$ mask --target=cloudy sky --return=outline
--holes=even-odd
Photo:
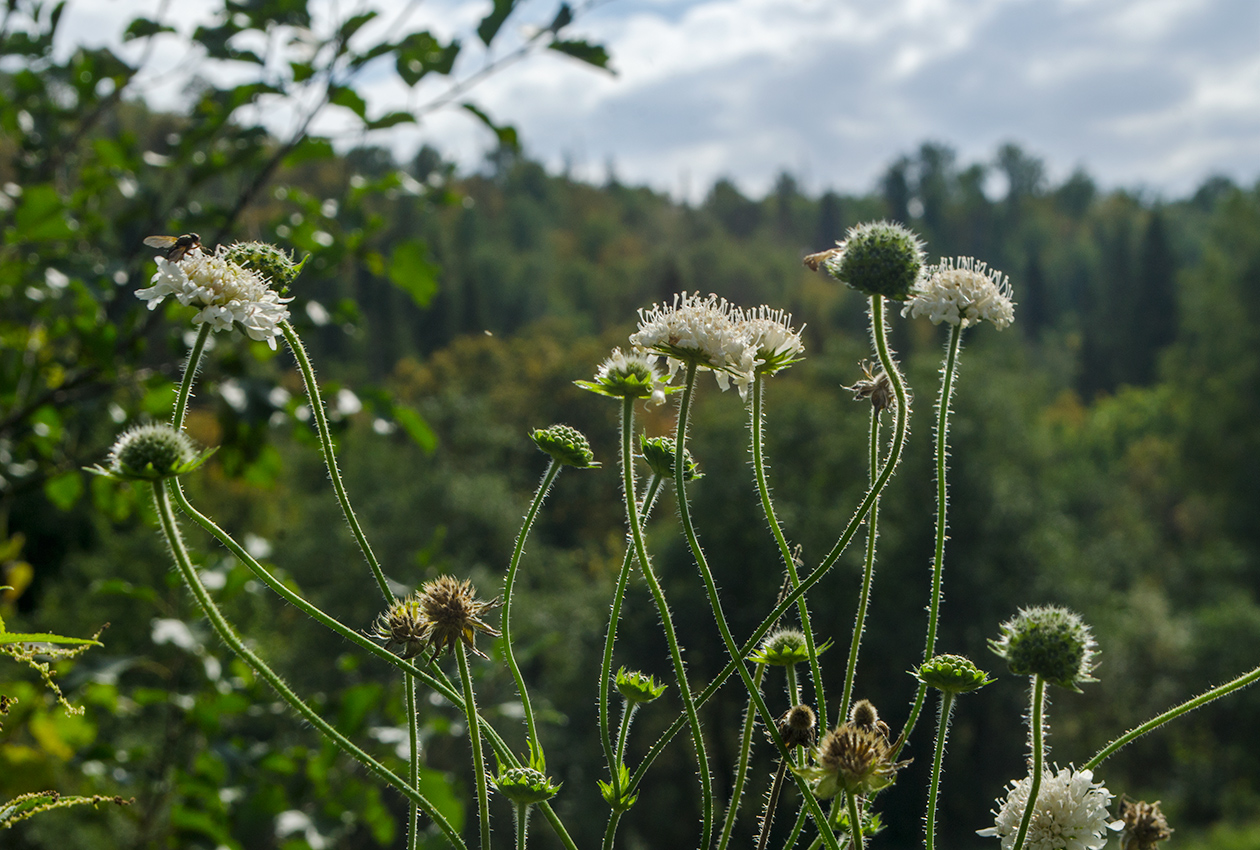
[[[748,194],[764,193],[780,171],[790,171],[810,190],[867,191],[890,161],[929,140],[951,145],[964,163],[991,159],[998,145],[1011,140],[1045,160],[1053,180],[1082,165],[1104,185],[1138,187],[1170,197],[1186,194],[1212,173],[1250,184],[1260,176],[1260,2],[1256,0],[601,0],[566,32],[608,46],[615,76],[554,53],[532,57],[478,87],[474,96],[496,119],[517,125],[529,154],[588,179],[603,180],[610,161],[622,182],[645,183],[677,195],[699,198],[718,176],[732,177]],[[383,13],[377,30],[430,29],[447,35],[466,34],[466,73],[486,58],[469,35],[490,2],[374,0]],[[492,140],[486,130],[461,111],[446,111],[382,140],[404,153],[427,141],[473,169]],[[158,0],[71,0],[63,35],[67,43],[111,41],[135,13],[155,14]],[[179,68],[189,68],[191,54],[173,40],[155,46],[147,92],[158,103],[175,99]],[[421,103],[436,90],[408,93],[385,67],[364,75],[361,88],[375,112]],[[505,47],[554,15],[556,0],[527,0],[505,27]],[[175,0],[188,30],[210,0]],[[264,120],[283,133],[284,109],[275,109]],[[313,0],[331,15],[333,1]]]

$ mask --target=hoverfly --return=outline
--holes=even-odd
[[[162,235],[148,236],[143,241],[146,246],[159,249],[166,249],[165,258],[172,262],[178,262],[188,253],[201,247],[199,234],[189,233],[177,237]]]

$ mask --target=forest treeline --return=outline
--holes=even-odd
[[[390,577],[406,588],[449,571],[496,595],[520,518],[543,464],[526,430],[564,421],[583,430],[606,463],[616,457],[616,412],[573,386],[634,329],[637,310],[686,290],[789,310],[805,327],[806,359],[769,386],[766,447],[783,521],[805,552],[824,550],[864,489],[867,410],[846,392],[869,353],[863,299],[800,262],[863,220],[895,218],[923,235],[930,257],[971,255],[1009,273],[1018,305],[1011,329],[970,336],[955,401],[951,522],[941,647],[998,670],[985,644],[1019,605],[1068,604],[1093,625],[1103,653],[1096,686],[1054,700],[1053,760],[1079,763],[1120,730],[1255,665],[1260,638],[1260,339],[1260,190],[1215,177],[1183,200],[1099,187],[1083,169],[1056,183],[1033,153],[1006,144],[986,163],[961,163],[947,145],[929,144],[892,161],[873,192],[809,194],[786,172],[762,199],[723,179],[696,205],[612,180],[599,187],[551,173],[517,149],[501,147],[478,174],[461,174],[430,147],[403,164],[378,147],[287,157],[222,238],[269,240],[309,257],[290,307],[328,391],[348,485]],[[170,175],[170,159],[195,154],[197,126],[122,102],[89,131],[86,149],[63,163],[41,160],[28,130],[0,138],[0,330],[4,331],[0,511],[8,628],[88,635],[108,621],[104,644],[67,668],[62,683],[87,714],[69,717],[18,667],[0,677],[19,699],[0,729],[0,799],[43,787],[137,798],[126,809],[56,813],[12,830],[12,846],[398,847],[405,807],[275,709],[268,691],[214,641],[175,582],[139,491],[86,475],[127,419],[167,409],[188,341],[187,311],[171,304],[150,315],[131,294],[152,274],[142,239],[154,231],[213,233],[247,181],[233,166],[234,150],[261,156],[269,143],[227,123],[218,130],[259,147],[212,142],[205,170]],[[289,356],[224,335],[209,354],[188,429],[201,443],[223,447],[189,488],[284,578],[365,631],[378,613],[376,592],[332,501]],[[531,542],[519,597],[518,656],[541,691],[539,711],[564,793],[556,801],[582,847],[595,844],[604,825],[594,701],[608,598],[625,543],[616,474],[608,469],[562,479]],[[932,536],[931,408],[944,335],[928,324],[894,319],[892,335],[915,393],[908,455],[883,500],[877,593],[857,688],[892,719],[905,715],[920,646]],[[1185,718],[1107,762],[1109,789],[1163,802],[1181,848],[1244,848],[1260,841],[1260,757],[1249,740],[1260,693],[1244,692]],[[400,764],[402,692],[345,644],[272,600],[209,540],[190,535],[207,582],[278,667],[332,719]],[[695,416],[695,511],[739,635],[752,628],[778,595],[781,576],[746,464],[746,412],[735,395],[704,386]],[[988,804],[1022,768],[1024,692],[1007,676],[956,714],[939,823],[950,847],[990,847]],[[681,741],[659,761],[635,811],[622,828],[626,846],[683,847],[698,817],[672,791],[693,773]],[[463,823],[473,788],[455,714],[438,699],[424,705],[425,791]],[[915,847],[930,744],[923,726],[888,802],[882,847]],[[618,662],[668,676],[657,619],[641,582],[628,594]],[[675,610],[701,612],[706,604],[669,509],[656,518],[656,556]],[[821,631],[843,644],[854,615],[859,562],[850,556],[810,597]],[[679,625],[693,676],[707,682],[726,658],[713,624],[689,615]],[[717,765],[731,763],[744,703],[733,691],[705,711]],[[486,667],[477,686],[488,715],[507,728],[514,684],[503,668]],[[646,742],[678,712],[675,694],[641,713],[635,735]],[[739,837],[747,846],[771,762],[763,750]],[[19,122],[21,81],[6,80],[10,118]],[[649,430],[666,432],[668,412],[647,414]],[[844,661],[831,649],[823,669],[838,678]]]

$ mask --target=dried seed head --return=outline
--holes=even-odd
[[[790,709],[776,721],[776,727],[785,744],[789,749],[799,746],[812,746],[816,738],[816,715],[808,705],[800,704]]]
[[[414,594],[408,598],[396,600],[391,604],[388,610],[379,615],[373,629],[372,636],[384,642],[386,649],[393,651],[397,649],[402,651],[398,653],[403,659],[411,659],[420,654],[427,646],[427,624],[420,609],[418,595]]]
[[[841,388],[854,393],[854,401],[869,399],[876,413],[880,413],[886,409],[895,409],[897,400],[890,378],[882,368],[872,373],[872,364],[867,361],[859,362],[865,377],[851,386],[842,386]]]
[[[1159,808],[1160,801],[1149,803],[1122,798],[1119,810],[1120,817],[1123,822],[1123,832],[1121,836],[1121,850],[1155,850],[1157,842],[1167,840],[1173,831],[1169,826],[1165,817]]]
[[[850,711],[849,720],[850,724],[862,730],[879,733],[887,740],[890,734],[889,727],[879,717],[878,712],[873,704],[868,700],[863,699],[854,703]]]
[[[453,650],[460,641],[472,652],[484,658],[485,654],[477,650],[474,641],[477,632],[497,637],[502,634],[480,619],[481,615],[501,604],[497,599],[489,602],[476,599],[476,592],[471,582],[458,580],[449,576],[442,576],[423,585],[416,601],[425,624],[425,641],[435,657],[445,650]]]

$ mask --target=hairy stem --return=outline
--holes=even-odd
[[[718,844],[718,850],[725,850],[729,843],[738,812],[748,773],[756,715],[751,697],[746,705],[742,732],[740,742],[740,753],[727,812]],[[755,685],[760,688],[766,665],[759,663],[755,665],[754,680]]]
[[[850,646],[842,695],[837,722],[843,722],[849,710],[861,641],[863,635],[873,576],[878,530],[878,517],[879,503],[878,498],[872,506],[866,522],[868,531],[863,576]],[[880,410],[873,408],[871,415],[869,446],[870,481],[874,482],[878,478],[879,465]]]
[[[457,641],[455,648],[464,695],[464,705],[472,754],[472,766],[476,783],[480,830],[480,841],[482,850],[491,850],[491,837],[487,779],[482,749],[481,736],[477,716],[472,678],[467,658],[467,653],[462,642]]]
[[[943,691],[938,718],[935,749],[925,815],[925,850],[934,850],[936,810],[943,759],[953,706],[954,694]]]
[[[1045,681],[1040,674],[1034,674],[1033,679],[1031,714],[1030,720],[1032,744],[1031,784],[1026,805],[1018,829],[1013,850],[1022,850],[1039,793],[1043,770]]]

